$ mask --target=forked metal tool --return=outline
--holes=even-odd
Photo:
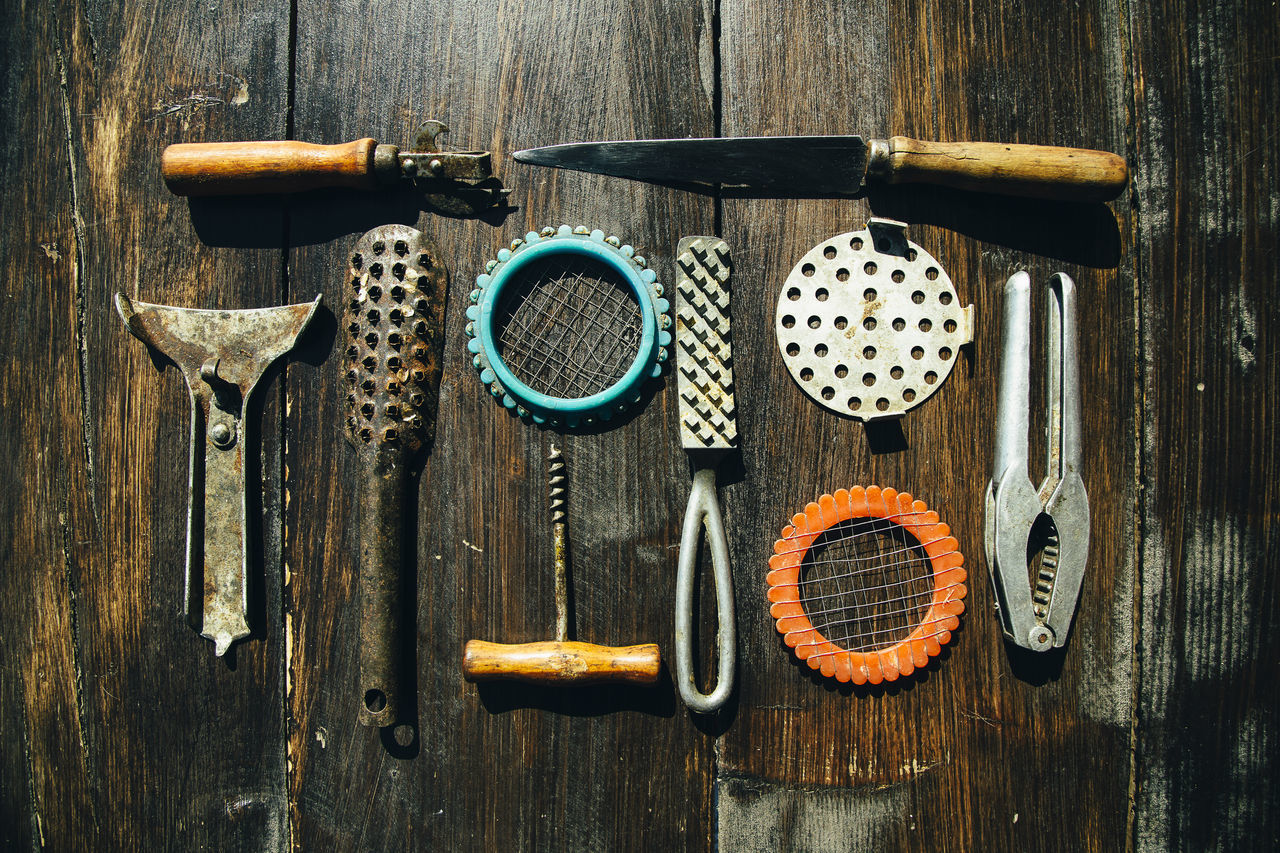
[[[176,363],[184,376],[191,398],[191,440],[189,462],[189,504],[185,585],[188,622],[215,644],[215,655],[222,656],[232,643],[247,636],[248,506],[245,473],[245,449],[256,436],[245,416],[252,393],[269,366],[293,347],[321,304],[321,296],[309,303],[258,309],[223,311],[180,308],[131,300],[121,292],[116,294],[116,307],[129,332]]]
[[[1056,273],[1048,283],[1048,356],[1046,370],[1046,476],[1037,489],[1027,474],[1029,413],[1030,276],[1021,270],[1008,279],[1004,294],[1004,334],[993,471],[986,493],[984,544],[1005,639],[1028,650],[1042,651],[1065,646],[1087,563],[1090,531],[1090,509],[1081,474],[1080,400],[1075,285],[1066,273]],[[1039,565],[1028,567],[1028,557],[1039,551]],[[1036,573],[1034,589],[1029,581],[1032,567]]]

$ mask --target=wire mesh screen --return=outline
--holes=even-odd
[[[926,617],[934,589],[932,564],[919,541],[902,526],[883,518],[855,518],[829,528],[812,544],[800,568],[800,599],[812,625],[831,642],[842,649],[855,652],[867,652],[892,646],[906,638]]]
[[[643,326],[640,305],[624,278],[608,266],[590,259],[558,257],[532,262],[504,291],[495,313],[494,332],[499,356],[517,378],[535,391],[559,398],[582,398],[604,391],[620,380],[638,356]]]

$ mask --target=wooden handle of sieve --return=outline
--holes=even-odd
[[[467,641],[464,651],[463,672],[466,679],[473,682],[505,679],[544,684],[588,684],[606,682],[625,682],[643,685],[654,684],[659,677],[661,662],[659,647],[655,644],[645,644],[622,647],[610,647],[580,642],[560,641],[546,641],[521,644],[505,644],[476,640]]]
[[[1070,201],[1105,201],[1116,198],[1128,183],[1128,168],[1124,159],[1110,152],[1074,148],[982,142],[929,142],[896,135],[885,142],[872,143],[868,172],[889,183],[924,182],[966,190]]]
[[[378,184],[374,168],[376,141],[370,137],[343,144],[321,145],[294,141],[268,141],[176,144],[166,148],[162,155],[161,174],[171,192],[181,196],[282,193],[337,187],[368,189]]]

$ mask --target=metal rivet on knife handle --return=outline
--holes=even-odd
[[[232,643],[249,635],[247,619],[247,497],[244,464],[245,445],[254,437],[245,416],[253,391],[269,366],[293,347],[321,304],[319,295],[313,302],[262,309],[218,311],[179,308],[135,301],[118,292],[115,307],[131,334],[177,363],[186,381],[192,404],[189,467],[189,503],[185,588],[189,623],[215,644],[215,655],[223,656]],[[203,530],[196,530],[198,519],[203,519]],[[202,507],[195,503],[203,492]]]
[[[385,225],[365,233],[353,248],[345,278],[348,303],[344,318],[346,337],[343,367],[347,407],[346,436],[359,455],[363,481],[358,491],[360,638],[360,723],[381,728],[401,721],[401,680],[404,669],[403,603],[402,577],[407,471],[414,457],[428,448],[434,437],[444,340],[443,316],[448,276],[434,248],[419,231],[404,225]]]

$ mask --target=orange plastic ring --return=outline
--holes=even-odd
[[[873,486],[839,490],[807,505],[782,531],[769,562],[767,599],[771,602],[770,612],[787,645],[811,668],[842,682],[879,684],[909,674],[924,666],[949,642],[963,612],[967,576],[957,541],[935,512],[909,494]],[[874,516],[896,523],[914,536],[927,554],[933,573],[933,592],[926,615],[907,637],[888,647],[863,652],[846,650],[829,641],[812,625],[800,598],[800,568],[809,549],[824,531],[847,520]]]

